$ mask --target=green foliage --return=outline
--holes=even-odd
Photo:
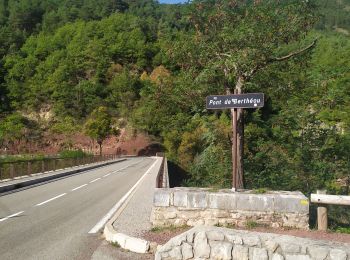
[[[60,152],[59,155],[60,158],[80,158],[88,156],[92,156],[91,155],[81,150],[64,150]]]
[[[86,135],[87,135],[93,139],[96,140],[100,147],[100,154],[102,154],[102,144],[105,139],[112,133],[112,122],[111,117],[106,107],[99,107],[92,112],[89,118],[86,122],[84,126],[85,131]]]
[[[103,140],[113,132],[113,118],[119,117],[136,129],[144,131],[162,141],[169,159],[189,174],[185,185],[218,188],[231,187],[231,123],[229,111],[206,111],[205,96],[212,94],[225,94],[236,86],[240,78],[244,92],[265,92],[266,103],[263,109],[245,110],[244,152],[245,186],[260,192],[262,187],[274,190],[300,190],[307,194],[324,187],[332,194],[349,194],[350,147],[350,81],[349,0],[337,1],[300,1],[294,0],[278,1],[268,0],[260,1],[196,0],[184,5],[162,5],[153,0],[53,1],[24,0],[14,1],[0,1],[0,143],[2,148],[13,147],[20,150],[20,143],[40,139],[40,132],[49,130],[54,134],[69,136],[82,130],[102,146]],[[47,106],[52,107],[55,118],[46,125],[39,125],[20,115],[38,111]],[[330,221],[339,225],[347,225],[335,215],[349,216],[339,208],[330,213]],[[318,38],[314,47],[288,60],[281,58],[307,46]]]

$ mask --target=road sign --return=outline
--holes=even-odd
[[[238,108],[256,108],[263,107],[264,105],[264,94],[262,93],[249,93],[245,94],[225,95],[216,95],[208,96],[206,99],[206,108],[209,109],[215,109]]]

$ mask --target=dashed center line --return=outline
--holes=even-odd
[[[24,213],[24,211],[20,211],[20,212],[15,213],[4,218],[0,219],[0,222],[4,221],[8,219],[19,215],[23,213]]]
[[[129,165],[120,169],[114,171],[107,174],[103,175],[103,177],[97,178],[89,182],[89,183],[93,183],[101,179],[109,176],[112,174],[117,173],[124,170],[125,169],[133,166],[143,161],[144,159],[141,160],[135,163]],[[64,196],[68,194],[67,193],[63,193],[61,194],[56,196],[40,203],[39,203],[34,206],[41,206],[47,203]],[[24,213],[24,211],[20,211],[20,212],[15,213],[4,218],[1,218],[0,221],[1,222]],[[72,189],[71,190],[71,191],[75,191],[80,189],[88,185],[87,183],[82,185],[81,185]],[[147,170],[146,174],[148,172]]]
[[[45,201],[38,204],[36,204],[36,206],[40,206],[45,204],[56,199],[66,195],[68,193],[65,193],[61,194],[57,196]]]
[[[101,179],[102,178],[97,178],[91,181],[89,182],[92,183],[93,183]]]
[[[77,187],[71,190],[71,191],[75,191],[79,189],[88,185],[89,184],[84,184],[82,185]]]

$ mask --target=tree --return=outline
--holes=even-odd
[[[84,128],[87,135],[94,140],[96,140],[99,145],[99,152],[101,156],[102,154],[102,144],[105,139],[112,133],[112,120],[110,115],[106,107],[98,107],[98,108],[94,110],[91,114],[89,119],[86,122]]]
[[[19,152],[19,146],[22,139],[25,135],[26,130],[25,119],[19,114],[15,113],[10,115],[9,115],[1,121],[0,126],[0,147],[5,147],[6,149],[8,145],[14,146],[14,147],[17,151],[18,154]]]
[[[190,18],[194,29],[191,34],[185,34],[180,42],[175,50],[181,69],[190,70],[194,65],[197,69],[195,75],[196,81],[215,77],[221,79],[222,86],[218,86],[220,93],[231,94],[241,94],[246,89],[247,83],[273,63],[288,61],[299,55],[303,54],[315,46],[316,39],[304,44],[303,40],[315,22],[314,7],[313,1],[302,1],[294,0],[278,1],[274,0],[252,1],[219,0],[215,1],[209,0],[194,0],[192,14]],[[238,109],[237,138],[237,143],[238,188],[243,188],[243,109]],[[232,147],[232,155],[236,152]],[[233,117],[233,110],[230,111]]]

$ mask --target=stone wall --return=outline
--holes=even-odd
[[[313,259],[318,260],[350,260],[349,244],[336,243],[325,241],[319,241],[289,236],[265,233],[250,232],[216,227],[202,227],[194,228],[170,240],[164,245],[157,248],[155,260],[171,260],[175,259],[179,260],[196,259],[249,260],[309,260]]]
[[[221,226],[232,226],[261,225],[270,226],[275,228],[282,227],[290,227],[302,229],[308,229],[309,213],[309,203],[307,198],[300,192],[269,192],[262,194],[256,194],[252,191],[246,191],[234,192],[230,190],[221,190],[214,192],[210,189],[190,188],[173,188],[171,189],[156,189],[154,196],[154,202],[151,217],[151,221],[154,226],[181,226],[185,225],[192,226],[203,225],[212,226],[216,225]]]

